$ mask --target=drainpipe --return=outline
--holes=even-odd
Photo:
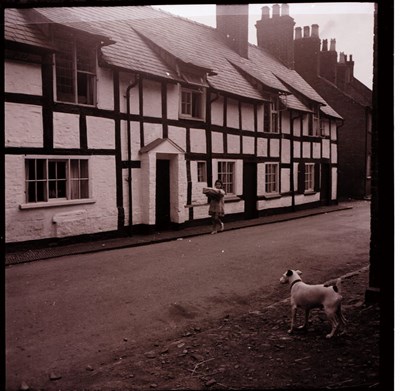
[[[340,128],[344,125],[344,121],[345,120],[341,119],[341,123],[337,125],[336,129],[337,143],[337,160],[338,164],[337,177],[336,179],[337,183],[337,203],[339,203],[340,188],[339,183],[340,172],[339,155],[340,157],[339,148],[339,128]]]
[[[135,80],[129,84],[126,91],[127,107],[127,137],[128,159],[128,183],[129,213],[129,236],[132,236],[133,214],[132,195],[132,178],[131,155],[131,138],[130,115],[130,90],[136,86],[138,82],[138,78],[135,74]]]
[[[290,136],[291,134],[290,146],[291,152],[290,150],[291,157],[290,184],[292,196],[292,211],[294,211],[295,207],[295,201],[294,180],[294,138],[294,120],[295,120],[302,117],[302,114],[300,113],[296,115],[293,115],[293,111],[290,111]]]

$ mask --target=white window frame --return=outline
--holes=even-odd
[[[181,86],[179,96],[179,114],[180,118],[190,119],[197,120],[204,120],[205,106],[205,89],[201,87],[185,87]],[[196,109],[200,113],[197,115],[193,115],[193,107],[195,103]],[[198,96],[198,101],[194,102],[193,96]],[[185,94],[189,99],[183,99]]]
[[[317,112],[309,113],[308,120],[309,121],[308,126],[308,135],[311,136],[320,136],[320,122],[319,111],[315,111]]]
[[[315,190],[315,164],[313,163],[305,163],[304,174],[304,191],[305,193],[310,192],[314,192]]]
[[[203,183],[203,182],[207,182],[207,166],[206,161],[198,161],[197,164],[197,181]]]
[[[44,207],[48,207],[64,205],[91,203],[95,202],[91,197],[91,186],[90,163],[89,157],[73,156],[51,156],[47,155],[39,156],[26,156],[24,160],[25,180],[25,203],[20,205],[20,209],[26,209]],[[50,193],[50,184],[64,181],[64,178],[49,178],[49,164],[54,162],[65,163],[65,193],[59,198],[55,193],[51,198]],[[28,178],[28,163],[31,160],[35,161],[35,170],[39,160],[44,162],[44,169],[43,178],[38,179],[36,171],[33,179]],[[77,198],[72,196],[72,183],[76,181],[87,181],[87,196],[81,198],[78,196]],[[79,172],[79,177],[73,178],[71,169],[72,161],[83,161],[87,162],[87,176],[81,176]],[[29,184],[35,184],[35,200],[29,200]],[[38,183],[42,183],[45,187],[42,189],[43,193],[41,198],[39,200],[37,185]],[[80,185],[78,188],[81,191]],[[80,168],[80,163],[78,165]]]
[[[224,186],[224,190],[227,195],[231,195],[235,194],[236,184],[236,163],[233,161],[221,160],[217,160],[217,179],[221,180]]]
[[[97,105],[97,51],[88,45],[82,50],[82,46],[86,44],[82,44],[82,40],[77,39],[74,35],[65,33],[62,37],[58,38],[61,34],[60,32],[55,32],[53,37],[55,45],[57,46],[57,40],[62,40],[68,43],[72,46],[72,57],[71,61],[72,63],[71,68],[67,68],[72,72],[72,78],[70,87],[72,88],[71,99],[64,98],[60,97],[59,85],[57,56],[62,54],[55,53],[53,62],[54,66],[53,68],[54,80],[54,100],[61,103],[81,105],[93,107]],[[86,74],[85,81],[91,84],[90,98],[91,102],[80,102],[79,87],[79,77]],[[80,50],[87,56],[89,51],[93,50],[92,55],[88,54],[92,62],[93,62],[91,71],[78,68],[78,51]],[[88,95],[90,88],[88,83],[86,89]],[[63,53],[61,46],[60,52]]]
[[[268,195],[275,195],[279,194],[279,177],[280,179],[279,170],[279,163],[272,162],[268,162],[266,163],[265,164],[265,193]]]
[[[269,133],[276,134],[280,134],[279,107],[279,98],[272,98],[270,102],[266,103],[264,106],[264,132]]]

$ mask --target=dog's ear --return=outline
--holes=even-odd
[[[286,275],[288,277],[292,276],[293,275],[293,271],[291,270],[287,270]]]
[[[296,272],[298,275],[302,275],[302,271],[298,270],[296,270]]]

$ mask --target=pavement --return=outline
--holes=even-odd
[[[65,256],[82,254],[147,245],[155,243],[177,240],[194,236],[210,234],[211,224],[205,224],[173,230],[168,230],[157,232],[150,234],[137,234],[115,238],[72,243],[72,244],[52,245],[47,247],[26,249],[19,251],[16,249],[6,250],[5,259],[5,264],[10,265]],[[352,202],[346,202],[335,205],[325,206],[297,211],[266,216],[245,220],[240,220],[229,222],[225,222],[225,231],[260,225],[269,224],[296,219],[348,209],[352,209]]]

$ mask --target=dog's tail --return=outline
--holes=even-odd
[[[336,281],[335,285],[333,285],[333,288],[335,292],[340,293],[341,291],[341,278],[338,278]]]

